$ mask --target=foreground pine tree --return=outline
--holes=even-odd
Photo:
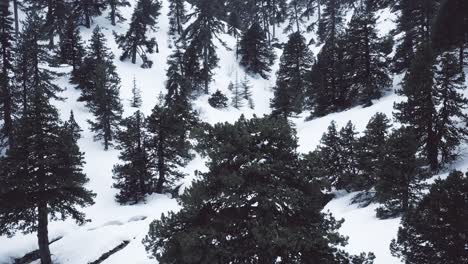
[[[466,224],[468,221],[468,178],[459,171],[452,171],[446,180],[436,180],[435,184],[431,187],[429,194],[422,199],[422,201],[415,206],[410,208],[403,218],[398,233],[398,239],[392,241],[390,248],[393,255],[402,259],[406,263],[423,264],[433,264],[444,263],[451,264],[468,263],[468,251],[466,250],[468,246],[468,230]]]
[[[281,57],[280,66],[277,76],[276,85],[274,88],[274,97],[272,100],[271,105],[273,109],[273,113],[285,116],[289,116],[292,114],[298,114],[302,112],[304,100],[305,100],[305,91],[309,88],[310,84],[308,80],[310,73],[310,69],[313,63],[313,54],[307,47],[305,38],[298,32],[297,32],[290,35]]]
[[[271,71],[271,67],[275,58],[274,54],[271,49],[267,41],[266,35],[264,31],[258,23],[253,23],[247,31],[245,31],[239,44],[240,47],[238,52],[241,57],[241,61],[240,62],[241,66],[245,67],[248,73],[257,74],[266,79],[268,77],[268,73]]]
[[[0,234],[14,235],[18,230],[26,233],[37,232],[40,259],[42,264],[52,264],[49,246],[48,229],[48,220],[61,220],[70,217],[82,224],[86,222],[85,216],[77,207],[92,205],[94,194],[83,187],[88,180],[82,171],[83,163],[83,154],[79,150],[73,130],[60,122],[57,110],[49,102],[47,93],[42,83],[33,90],[30,107],[17,124],[18,128],[16,133],[14,146],[7,152],[7,156],[3,158],[0,178]]]
[[[378,202],[382,203],[382,206],[377,209],[377,217],[384,219],[398,216],[405,212],[418,201],[424,187],[423,181],[428,178],[429,174],[423,166],[423,162],[417,157],[418,149],[418,144],[416,138],[416,134],[413,128],[403,127],[393,131],[388,140],[385,146],[385,150],[386,154],[382,166],[382,170],[380,171],[376,185],[376,198]]]
[[[255,118],[248,120],[242,118],[233,125],[227,124],[219,124],[209,130],[212,138],[206,151],[210,157],[209,170],[184,193],[181,198],[182,209],[177,213],[171,213],[152,223],[148,234],[144,240],[145,247],[149,254],[161,263],[277,263],[278,258],[287,263],[372,263],[373,256],[350,256],[338,248],[347,240],[338,234],[337,230],[341,224],[330,215],[320,212],[327,201],[317,185],[308,181],[299,171],[299,160],[296,151],[297,143],[292,129],[286,119],[264,118]]]
[[[151,68],[153,63],[148,57],[146,53],[147,52],[151,54],[156,50],[158,53],[157,43],[155,38],[148,38],[148,34],[156,29],[157,19],[160,14],[161,4],[158,0],[138,0],[131,19],[130,26],[126,34],[120,35],[116,35],[116,42],[123,51],[123,53],[119,59],[124,60],[130,58],[132,63],[136,64],[137,55],[139,55],[143,61],[142,68]]]

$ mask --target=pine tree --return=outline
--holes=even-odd
[[[183,32],[183,26],[187,21],[187,12],[184,0],[169,0],[169,11],[168,15],[169,19],[169,34],[173,36],[181,36]]]
[[[92,19],[93,17],[101,15],[106,6],[106,0],[72,0],[71,3],[73,12],[77,16],[79,23],[87,28],[91,28]]]
[[[284,116],[288,116],[294,113],[298,114],[302,112],[305,93],[309,86],[308,78],[310,74],[310,68],[313,62],[313,54],[308,48],[305,42],[305,38],[298,32],[290,34],[288,42],[285,46],[281,58],[279,71],[277,73],[276,85],[274,89],[274,97],[271,103],[271,106],[274,114],[280,114]]]
[[[209,94],[209,83],[212,81],[213,71],[218,65],[219,59],[216,53],[216,48],[213,42],[215,38],[223,44],[225,43],[219,38],[219,34],[224,32],[224,25],[216,16],[217,12],[216,7],[212,0],[200,0],[197,5],[195,11],[190,17],[195,17],[194,21],[185,29],[181,37],[188,45],[184,55],[184,68],[185,75],[195,89],[195,90],[199,91],[203,90],[205,94]]]
[[[136,108],[140,108],[142,104],[141,92],[137,84],[135,77],[134,76],[133,83],[132,92],[131,107]]]
[[[317,149],[320,160],[319,164],[322,166],[321,171],[323,172],[323,176],[329,184],[331,186],[335,186],[341,190],[340,179],[341,171],[340,154],[341,156],[339,142],[340,144],[340,138],[338,130],[336,126],[336,122],[332,121],[328,127],[326,133],[324,133],[320,141],[320,145]]]
[[[81,137],[81,133],[82,131],[80,127],[76,121],[74,117],[74,114],[72,110],[70,113],[69,121],[68,119],[64,124],[64,128],[68,130],[72,135],[75,141],[78,141]]]
[[[266,79],[268,78],[268,74],[271,70],[271,67],[275,58],[274,54],[271,49],[267,41],[265,33],[261,27],[258,23],[253,23],[247,31],[243,35],[239,44],[240,44],[239,55],[241,55],[241,59],[240,63],[244,68],[245,66],[247,73],[258,74],[263,78]]]
[[[48,231],[48,219],[61,220],[71,217],[81,224],[86,222],[85,215],[76,208],[91,205],[95,194],[83,187],[88,180],[82,171],[83,163],[83,155],[80,151],[75,139],[73,131],[62,125],[59,119],[57,110],[49,103],[48,94],[45,88],[47,80],[41,80],[38,86],[34,88],[30,106],[18,122],[18,131],[15,135],[15,144],[8,151],[1,172],[0,185],[5,188],[0,188],[0,233],[12,235],[18,231],[22,231],[26,233],[37,232],[40,259],[42,264],[52,264],[49,246]]]
[[[362,137],[358,139],[357,148],[358,167],[360,174],[357,179],[354,180],[354,184],[357,190],[364,191],[353,199],[355,202],[359,202],[365,205],[373,201],[375,194],[374,188],[378,179],[378,175],[382,173],[382,166],[386,153],[384,147],[387,143],[390,125],[390,121],[386,115],[382,113],[376,113],[369,121]]]
[[[220,109],[221,108],[226,108],[227,106],[228,99],[220,90],[216,90],[216,92],[212,94],[208,100],[208,102],[212,107]]]
[[[402,89],[397,91],[400,95],[404,96],[408,99],[403,102],[395,104],[396,113],[394,115],[401,123],[411,125],[415,130],[417,141],[420,147],[423,148],[424,154],[432,170],[436,170],[439,166],[438,155],[438,143],[436,132],[436,112],[433,93],[434,79],[433,65],[434,61],[432,50],[428,44],[420,47],[410,68],[403,81]]]
[[[15,82],[18,87],[18,93],[20,93],[20,104],[22,108],[22,114],[24,114],[28,111],[28,107],[30,103],[31,95],[35,89],[39,86],[44,90],[48,99],[61,99],[57,94],[63,90],[52,82],[56,75],[56,73],[42,66],[51,60],[51,57],[48,52],[46,46],[41,42],[44,40],[40,30],[43,27],[42,18],[33,12],[28,15],[23,25],[23,29],[19,36],[16,48],[15,65]]]
[[[73,68],[72,75],[76,74],[76,72],[83,62],[83,58],[85,54],[83,43],[80,33],[79,26],[76,20],[73,16],[69,16],[60,35],[59,48],[57,54],[59,64],[70,64]]]
[[[254,109],[254,104],[252,96],[252,90],[251,92],[252,87],[251,86],[248,78],[247,75],[244,75],[244,77],[240,84],[242,91],[242,96],[247,102],[249,108]]]
[[[377,209],[377,217],[384,219],[398,216],[405,212],[416,203],[424,187],[423,181],[430,175],[422,166],[421,160],[417,157],[418,149],[418,145],[415,132],[413,128],[403,127],[393,131],[388,140],[385,146],[385,150],[386,154],[382,165],[382,169],[378,176],[378,180],[376,184],[376,198],[378,202],[382,203],[382,206]]]
[[[117,130],[122,113],[122,107],[119,96],[120,83],[120,79],[115,70],[115,66],[103,64],[96,65],[94,74],[91,81],[95,84],[91,100],[87,102],[87,106],[96,119],[87,121],[91,125],[90,130],[96,133],[94,137],[97,140],[103,140],[105,150],[108,150],[109,146],[111,146]]]
[[[114,188],[119,189],[119,193],[116,196],[116,201],[122,204],[129,203],[138,203],[144,200],[146,195],[152,191],[153,181],[154,176],[151,168],[152,164],[147,150],[148,140],[148,136],[145,130],[145,123],[143,114],[138,109],[133,115],[122,120],[122,125],[125,129],[117,132],[116,137],[118,144],[116,148],[120,150],[119,160],[124,164],[118,164],[114,166],[113,173],[113,179],[116,181],[113,185]]]
[[[110,8],[110,11],[108,17],[110,20],[112,25],[116,27],[117,22],[121,22],[125,21],[125,19],[121,13],[119,9],[119,8],[123,7],[127,7],[131,6],[129,1],[125,0],[107,0],[107,4]]]
[[[428,195],[423,198],[416,206],[410,208],[404,216],[400,227],[398,231],[398,236],[397,240],[392,240],[390,248],[393,255],[400,258],[407,263],[425,263],[429,264],[444,263],[451,264],[466,263],[468,260],[468,253],[466,249],[468,245],[468,230],[466,226],[468,219],[468,215],[466,210],[468,207],[468,178],[459,171],[452,171],[446,180],[437,180],[432,186]]]
[[[0,12],[0,88],[0,113],[3,124],[0,128],[0,149],[2,149],[4,143],[7,143],[10,148],[13,143],[13,134],[14,126],[13,124],[17,110],[17,88],[12,81],[10,77],[13,73],[15,71],[13,58],[14,52],[13,44],[15,40],[14,38],[13,17],[12,19],[11,14],[8,10],[4,12]]]
[[[129,28],[126,34],[119,35],[115,35],[116,41],[123,53],[120,57],[121,60],[125,60],[131,57],[131,61],[134,65],[136,63],[137,55],[139,55],[143,61],[142,68],[151,68],[153,63],[148,57],[146,53],[152,54],[154,51],[159,52],[157,43],[155,38],[148,39],[149,30],[156,30],[157,19],[160,14],[161,4],[158,0],[139,0],[133,13]]]
[[[319,21],[317,33],[318,37],[321,42],[330,42],[333,44],[338,36],[343,30],[344,24],[344,15],[343,1],[339,0],[325,0],[324,3],[324,8],[323,13]]]
[[[442,165],[455,160],[457,154],[456,149],[463,141],[467,139],[468,134],[468,130],[464,125],[460,125],[460,122],[466,124],[468,120],[468,116],[463,111],[468,108],[468,99],[464,97],[462,92],[466,89],[464,73],[460,71],[459,64],[456,56],[450,52],[446,52],[440,56],[438,60],[440,67],[435,72],[435,82],[434,93],[435,103],[438,109],[436,125],[437,141]]]
[[[357,145],[357,141],[355,128],[351,121],[348,121],[345,127],[342,128],[339,133],[339,146],[341,174],[339,177],[339,181],[336,183],[336,187],[344,189],[348,191],[354,191],[358,190],[356,183],[360,173],[358,169]]]
[[[243,107],[243,98],[244,100],[242,88],[240,85],[240,84],[236,78],[236,80],[235,85],[234,83],[233,85],[231,81],[232,86],[232,96],[231,103],[234,108],[239,109],[242,107]]]
[[[300,172],[294,132],[286,119],[270,118],[254,118],[250,121],[242,117],[234,124],[219,124],[209,130],[211,139],[207,153],[210,159],[208,165],[209,171],[201,176],[180,198],[182,209],[177,213],[170,212],[151,224],[148,234],[143,242],[148,252],[161,263],[275,263],[279,258],[286,263],[333,263],[341,261],[345,263],[359,263],[351,261],[352,257],[337,248],[347,240],[336,232],[342,221],[337,221],[329,214],[320,212],[327,201],[317,185],[308,181]],[[372,264],[372,255],[369,259],[362,257]]]
[[[392,86],[392,81],[389,75],[389,68],[386,56],[392,51],[386,47],[385,40],[380,39],[377,34],[376,27],[376,17],[370,0],[366,0],[362,6],[357,8],[352,18],[347,31],[346,60],[348,65],[353,65],[347,74],[351,85],[351,89],[357,94],[356,103],[362,103],[367,106],[371,105],[373,99],[377,99],[381,97],[384,91],[388,90]]]

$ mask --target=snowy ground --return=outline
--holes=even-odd
[[[146,233],[150,222],[160,217],[161,213],[180,209],[175,200],[165,195],[154,195],[148,198],[146,203],[132,206],[120,206],[113,200],[117,190],[112,189],[112,167],[117,161],[118,152],[114,150],[104,151],[100,142],[94,142],[86,120],[93,118],[83,104],[76,101],[80,93],[68,81],[68,76],[63,76],[56,82],[66,89],[63,95],[68,99],[64,102],[57,102],[63,119],[67,119],[70,109],[74,111],[77,121],[84,131],[79,143],[86,160],[85,171],[90,180],[87,187],[97,193],[96,204],[83,210],[91,221],[83,226],[78,226],[72,221],[50,223],[49,238],[64,237],[50,246],[55,261],[64,264],[81,264],[93,261],[125,240],[130,241],[129,245],[109,258],[104,263],[121,264],[133,264],[154,263],[147,255],[141,242]],[[383,220],[376,219],[374,211],[377,205],[361,208],[349,204],[353,194],[338,193],[337,197],[328,204],[325,209],[331,211],[337,219],[344,218],[345,222],[340,230],[343,235],[349,236],[349,245],[345,248],[352,253],[373,251],[377,258],[375,263],[390,264],[401,262],[391,256],[388,247],[390,240],[396,236],[399,219]],[[139,65],[118,61],[120,54],[111,32],[121,33],[126,31],[127,23],[112,27],[105,18],[106,14],[96,19],[95,24],[104,25],[109,47],[115,52],[115,63],[122,81],[121,95],[125,108],[125,116],[132,113],[129,103],[133,78],[137,79],[138,86],[142,91],[143,104],[142,111],[149,114],[164,86],[166,66],[166,59],[171,52],[169,48],[167,8],[167,2],[163,0],[164,6],[159,19],[159,30],[155,35],[159,43],[160,53],[151,55],[154,62],[153,69],[141,69]],[[298,132],[299,142],[299,151],[304,153],[314,149],[331,121],[335,120],[338,126],[343,126],[351,119],[358,131],[362,131],[372,115],[379,111],[391,116],[393,103],[401,99],[390,90],[387,95],[368,108],[357,107],[344,112],[329,115],[325,117],[306,122],[307,114],[293,119]],[[240,110],[232,108],[221,110],[211,108],[207,103],[208,96],[202,96],[194,102],[194,108],[200,111],[202,120],[212,123],[236,120],[242,113],[251,118],[252,114],[262,115],[270,112],[269,103],[272,96],[271,88],[274,84],[279,61],[277,60],[269,80],[264,80],[258,77],[249,77],[252,85],[255,110],[245,107]],[[234,81],[237,75],[240,80],[244,77],[244,72],[238,65],[234,53],[235,39],[226,35],[221,38],[231,47],[231,51],[219,45],[218,54],[220,58],[220,65],[211,87],[212,91],[219,89],[225,93],[230,94],[227,88],[230,81]],[[19,234],[11,238],[0,237],[0,263],[11,263],[13,258],[17,258],[37,248],[36,236],[32,234],[26,235]],[[394,15],[387,10],[380,11],[379,28],[382,35],[388,33],[394,25]],[[184,169],[189,175],[185,181],[188,185],[194,176],[194,170],[206,171],[203,159],[197,157]],[[84,39],[89,39],[92,30],[83,28],[82,33]],[[124,14],[128,19],[131,15],[132,8],[124,8]],[[467,165],[462,161],[453,166],[465,170]],[[282,34],[277,37],[282,41],[287,41],[287,34]],[[57,70],[69,73],[70,67],[64,67]],[[401,77],[396,77],[394,83],[396,89]],[[316,55],[320,47],[311,47]],[[282,54],[277,50],[278,58]]]

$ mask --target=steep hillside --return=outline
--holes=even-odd
[[[118,161],[118,151],[113,149],[105,152],[100,142],[95,142],[87,120],[93,118],[83,103],[77,102],[80,93],[69,81],[71,67],[64,66],[54,69],[65,74],[57,80],[57,84],[66,89],[62,95],[67,98],[64,102],[56,102],[63,119],[67,119],[70,109],[74,111],[76,119],[83,130],[82,137],[79,142],[81,150],[85,152],[85,172],[90,179],[87,187],[97,194],[94,205],[84,209],[89,222],[82,226],[77,226],[71,219],[64,222],[51,222],[49,230],[49,239],[62,238],[51,244],[53,259],[62,264],[81,264],[95,261],[124,242],[123,249],[117,251],[102,262],[112,264],[132,264],[155,263],[148,256],[141,242],[147,232],[149,223],[165,212],[179,209],[177,202],[168,195],[151,195],[144,204],[123,206],[116,203],[114,198],[117,191],[113,189],[112,168]],[[114,63],[123,82],[120,93],[124,107],[124,117],[132,113],[129,103],[134,77],[142,93],[143,103],[142,110],[147,116],[158,100],[158,95],[165,91],[164,86],[166,78],[166,61],[171,52],[168,34],[169,22],[167,17],[168,5],[167,0],[162,0],[163,6],[158,26],[159,30],[154,34],[159,44],[159,53],[151,54],[154,65],[152,69],[143,69],[138,66],[118,59],[121,52],[118,48],[113,36],[113,32],[122,33],[127,30],[128,23],[111,26],[105,14],[95,19],[94,23],[103,26],[109,45],[116,57]],[[390,255],[389,246],[391,239],[395,238],[400,219],[378,220],[375,216],[376,205],[372,204],[364,209],[350,202],[354,193],[337,192],[336,197],[325,208],[333,213],[336,218],[344,218],[345,222],[340,230],[343,235],[349,236],[349,243],[346,248],[351,254],[370,251],[376,253],[376,263],[389,264],[401,262]],[[339,127],[344,126],[348,120],[352,120],[358,131],[362,131],[372,115],[380,111],[391,117],[394,103],[402,99],[392,90],[370,107],[364,108],[358,107],[309,121],[307,113],[291,119],[296,126],[299,143],[299,152],[306,153],[314,149],[319,144],[320,138],[331,121],[336,120]],[[277,59],[271,75],[267,81],[259,77],[249,77],[253,88],[254,110],[244,107],[239,110],[232,107],[222,110],[213,109],[207,102],[208,96],[201,96],[193,103],[195,109],[199,111],[201,119],[212,124],[219,122],[233,122],[243,113],[247,118],[256,115],[261,116],[271,112],[269,104],[272,97],[271,87],[275,84],[275,73],[279,67]],[[222,38],[227,44],[227,48],[219,44],[217,51],[221,61],[211,86],[212,91],[218,89],[230,95],[228,83],[238,77],[242,79],[245,73],[236,60],[235,51],[236,40],[231,36],[223,34]],[[12,263],[13,259],[19,257],[38,248],[35,234],[23,235],[19,234],[11,238],[0,237],[0,263]],[[379,30],[382,35],[388,33],[394,26],[395,15],[386,9],[379,11]],[[184,169],[189,176],[183,180],[186,187],[195,177],[195,170],[202,171],[206,170],[203,159],[198,156]],[[81,33],[86,41],[90,38],[92,29],[81,28]],[[133,7],[124,7],[122,12],[126,18],[130,18]],[[398,88],[402,76],[394,76],[394,88]],[[463,169],[468,167],[463,160],[452,166]],[[287,39],[287,34],[282,33],[278,38],[284,43]],[[310,48],[317,54],[321,47],[314,46]],[[282,52],[277,48],[278,59]]]

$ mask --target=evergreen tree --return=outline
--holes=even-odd
[[[240,84],[242,91],[242,96],[247,102],[249,108],[254,109],[254,104],[252,96],[252,90],[251,92],[252,87],[251,86],[248,78],[247,75],[244,75],[244,77]]]
[[[137,83],[135,78],[134,76],[133,83],[132,92],[131,107],[136,108],[140,108],[142,104],[141,92],[137,85]]]
[[[77,141],[81,138],[81,133],[82,131],[80,127],[76,121],[74,117],[74,114],[72,110],[70,113],[69,121],[68,119],[64,124],[65,129],[69,129],[67,130],[71,133],[76,142]]]
[[[215,108],[226,108],[227,106],[228,99],[220,90],[216,90],[216,92],[212,94],[208,100],[209,105]]]
[[[357,190],[364,191],[353,199],[356,202],[361,202],[367,204],[373,201],[375,194],[374,188],[378,179],[378,175],[382,174],[382,165],[386,155],[385,147],[388,137],[390,125],[390,121],[386,115],[382,113],[376,113],[369,121],[362,137],[358,139],[357,148],[358,167],[360,174],[357,179],[354,180],[354,184]]]
[[[190,17],[195,17],[194,21],[185,29],[181,37],[188,45],[184,55],[184,68],[185,75],[193,87],[198,91],[203,90],[205,94],[209,94],[209,83],[212,81],[213,71],[218,65],[219,59],[216,53],[216,48],[213,42],[215,37],[219,41],[224,44],[218,35],[224,32],[224,25],[216,16],[217,12],[216,7],[212,0],[199,0],[195,11]]]
[[[357,8],[352,18],[347,31],[346,58],[347,64],[352,66],[347,73],[353,94],[357,94],[356,103],[363,103],[368,106],[372,104],[372,100],[380,98],[383,92],[391,87],[392,81],[389,75],[389,70],[386,56],[392,51],[391,47],[387,49],[385,41],[378,37],[376,29],[376,19],[372,5],[372,1],[366,0],[362,6]]]
[[[407,263],[425,263],[429,264],[444,263],[451,264],[466,263],[468,260],[468,253],[466,249],[468,246],[468,229],[466,225],[468,218],[467,207],[468,209],[468,178],[458,171],[452,171],[446,180],[437,180],[432,186],[428,195],[423,198],[416,206],[410,208],[404,216],[400,227],[398,231],[398,236],[397,240],[392,240],[390,248],[393,255],[400,258]]]
[[[83,62],[83,58],[85,54],[83,43],[80,33],[79,26],[76,20],[72,15],[66,21],[64,28],[61,32],[58,53],[57,51],[58,62],[62,64],[70,64],[73,68],[72,75],[76,74],[76,72]]]
[[[239,17],[236,11],[231,11],[228,18],[228,26],[227,33],[233,36],[237,39],[238,35],[239,35],[238,33],[241,27],[241,22]]]
[[[346,239],[337,233],[342,221],[336,221],[332,215],[320,212],[328,200],[320,191],[319,186],[300,174],[299,161],[296,151],[297,144],[293,130],[286,119],[268,118],[254,118],[250,121],[242,117],[234,124],[218,124],[208,132],[211,138],[207,152],[210,161],[208,165],[209,170],[182,195],[181,200],[182,209],[177,213],[171,212],[152,223],[148,234],[143,242],[148,252],[161,263],[275,263],[279,259],[286,263],[360,263],[337,247],[344,244]],[[360,256],[361,263],[372,263],[372,257]]]
[[[407,211],[418,199],[425,185],[421,182],[426,179],[429,175],[426,170],[422,168],[422,164],[420,160],[417,156],[418,150],[418,145],[416,135],[413,128],[403,127],[393,131],[388,140],[385,146],[385,150],[386,154],[382,165],[382,169],[379,173],[376,188],[376,198],[378,202],[382,203],[382,206],[377,209],[377,217],[384,219],[397,216]]]
[[[236,78],[236,82],[235,84],[230,83],[230,85],[232,84],[232,91],[233,95],[232,96],[231,103],[234,108],[239,109],[243,106],[243,92],[241,89],[240,84]]]
[[[8,146],[12,146],[13,133],[14,127],[13,123],[17,112],[17,88],[12,81],[11,77],[15,70],[13,58],[14,52],[13,44],[15,40],[14,36],[13,19],[10,12],[8,10],[0,12],[0,113],[3,124],[0,128],[0,150],[7,139]]]
[[[468,130],[464,125],[460,125],[459,122],[467,123],[468,117],[464,112],[468,105],[468,99],[464,97],[462,92],[466,88],[464,84],[465,80],[464,73],[460,71],[459,64],[456,56],[449,51],[440,56],[438,60],[440,67],[435,72],[435,83],[434,92],[435,103],[438,107],[436,126],[437,139],[440,157],[443,164],[455,160],[456,156],[456,149],[463,141],[467,139],[468,134]]]
[[[161,4],[158,0],[139,0],[135,8],[130,24],[130,26],[126,34],[120,35],[115,35],[116,41],[119,46],[123,51],[123,53],[119,59],[124,60],[131,58],[131,61],[134,65],[138,54],[143,61],[142,68],[151,68],[153,63],[147,56],[146,52],[153,54],[155,47],[157,52],[159,52],[157,43],[155,38],[148,39],[148,29],[156,31],[157,19],[160,14]]]
[[[124,129],[116,133],[116,138],[119,143],[116,148],[120,150],[119,160],[124,164],[118,164],[114,166],[113,173],[113,179],[116,181],[112,187],[119,189],[119,192],[116,196],[116,201],[122,204],[129,203],[137,203],[144,200],[146,195],[152,191],[153,181],[153,176],[151,160],[147,151],[148,137],[145,127],[145,123],[143,115],[138,109],[133,115],[121,121]]]
[[[341,174],[337,183],[336,188],[342,188],[348,191],[354,191],[358,190],[356,183],[360,173],[358,169],[357,144],[357,140],[356,135],[355,128],[351,121],[348,121],[345,127],[342,128],[339,133],[339,146]]]
[[[438,143],[436,132],[436,111],[433,94],[434,78],[433,66],[434,60],[432,51],[429,45],[427,44],[420,47],[410,68],[403,81],[402,89],[397,91],[400,95],[405,96],[408,100],[395,104],[395,108],[397,111],[394,115],[401,123],[409,125],[415,129],[416,137],[418,144],[423,150],[429,164],[432,170],[436,170],[439,166],[438,157]]]
[[[258,23],[253,23],[247,31],[245,31],[239,44],[240,44],[239,54],[241,55],[241,59],[240,64],[245,68],[247,72],[254,74],[258,74],[262,77],[266,79],[268,78],[268,74],[271,70],[270,66],[271,67],[275,58],[275,56],[270,47],[267,41],[265,33],[261,27]]]
[[[93,96],[92,100],[87,102],[87,106],[93,114],[96,120],[88,120],[89,124],[91,125],[90,130],[96,133],[94,137],[97,140],[103,140],[105,150],[108,150],[109,146],[111,146],[117,130],[122,113],[122,107],[119,96],[120,83],[120,79],[115,70],[115,66],[103,64],[99,64],[95,66],[95,71],[92,77],[92,81],[94,85]]]
[[[57,110],[49,103],[48,94],[45,89],[47,80],[43,80],[34,88],[30,106],[18,122],[18,131],[15,135],[15,144],[8,151],[1,171],[0,184],[0,233],[12,235],[18,231],[22,231],[26,233],[37,232],[40,259],[42,264],[52,264],[49,246],[48,229],[48,220],[62,220],[71,217],[81,224],[86,222],[85,215],[76,208],[92,205],[94,194],[83,187],[88,180],[82,171],[83,163],[83,155],[78,148],[73,131],[62,125],[59,119]]]
[[[276,85],[274,89],[274,97],[271,103],[271,106],[274,114],[280,114],[284,116],[288,116],[294,113],[298,114],[302,112],[303,107],[305,90],[310,86],[308,79],[310,72],[310,68],[313,62],[313,54],[308,48],[305,42],[305,38],[298,32],[290,34],[288,42],[285,46],[281,58],[279,71],[277,73]]]
[[[131,6],[129,1],[125,0],[107,0],[107,4],[110,8],[110,11],[108,17],[110,20],[112,25],[114,26],[118,23],[116,22],[121,22],[125,20],[119,9],[119,8],[123,7],[127,7]]]
[[[106,6],[106,0],[72,0],[71,3],[73,12],[77,16],[79,23],[87,28],[91,28],[92,19],[93,17],[101,15]]]
[[[45,93],[48,99],[61,99],[57,94],[63,90],[53,83],[56,73],[42,66],[52,60],[48,52],[46,46],[42,44],[43,36],[40,30],[43,26],[42,20],[40,16],[33,12],[28,15],[23,25],[23,29],[19,36],[16,48],[15,65],[15,82],[18,87],[18,93],[20,93],[20,104],[22,108],[22,114],[24,114],[28,111],[28,107],[30,103],[31,96],[36,88],[40,86]]]
[[[169,19],[169,34],[173,36],[181,36],[183,32],[183,26],[187,21],[187,12],[184,0],[169,0],[169,11],[168,15]]]
[[[341,190],[342,185],[340,183],[341,168],[340,157],[340,138],[338,130],[336,126],[336,122],[332,121],[328,127],[327,132],[323,134],[322,138],[321,138],[319,147],[317,148],[318,152],[317,152],[320,159],[319,165],[321,165],[321,170],[323,173],[322,177],[326,179],[330,186],[334,186]]]
[[[339,0],[325,0],[324,3],[324,8],[323,13],[319,21],[317,33],[318,37],[321,42],[329,42],[334,43],[338,35],[343,31],[344,23],[344,14],[343,1]]]

